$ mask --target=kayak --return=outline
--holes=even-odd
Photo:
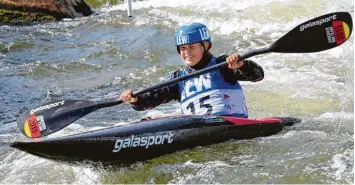
[[[95,163],[98,162],[102,164],[115,164],[113,163],[129,164],[150,159],[167,154],[182,150],[199,146],[204,146],[227,141],[231,139],[248,139],[258,137],[269,136],[280,132],[284,126],[290,126],[301,121],[300,119],[289,117],[281,117],[254,119],[240,118],[225,116],[204,116],[188,115],[184,116],[176,116],[145,120],[139,122],[92,131],[73,135],[27,142],[14,142],[10,146],[34,155],[53,160],[76,163],[90,161]]]

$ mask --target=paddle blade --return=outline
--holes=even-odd
[[[317,52],[333,48],[342,44],[350,37],[352,30],[352,20],[351,15],[347,12],[336,12],[321,16],[301,24],[296,27],[288,33],[275,42],[271,47],[272,52],[287,53],[302,53]]]
[[[67,126],[78,119],[99,108],[97,102],[91,102],[80,100],[59,100],[61,101],[56,101],[45,104],[38,107],[30,110],[24,113],[18,117],[17,122],[19,128],[24,135],[30,138],[37,138],[45,136],[57,131]]]

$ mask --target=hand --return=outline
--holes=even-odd
[[[139,98],[135,97],[132,96],[133,92],[132,90],[127,90],[123,92],[120,96],[120,100],[125,102],[132,103],[139,101],[138,100],[138,99]]]
[[[244,64],[244,62],[242,61],[238,61],[240,55],[238,54],[233,54],[229,56],[226,59],[226,60],[228,64],[228,68],[233,69],[237,69],[243,66]]]

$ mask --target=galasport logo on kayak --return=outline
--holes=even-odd
[[[326,18],[317,20],[312,22],[310,22],[306,24],[304,24],[300,26],[300,30],[301,32],[308,28],[315,26],[322,25],[324,23],[326,23],[333,20],[336,20],[336,16],[335,14]]]
[[[345,22],[341,21],[333,21],[332,24],[332,26],[328,27],[325,28],[326,33],[328,42],[329,43],[331,44],[336,43],[336,45],[339,45],[343,43],[347,40],[350,35],[350,31],[349,27]]]
[[[64,105],[65,101],[63,99],[62,101],[53,103],[47,105],[41,106],[37,108],[31,109],[30,111],[30,115],[35,113],[39,111],[51,109],[51,108],[56,107],[62,105]]]
[[[130,138],[120,139],[117,140],[114,147],[113,152],[119,152],[121,149],[135,147],[144,147],[147,149],[150,147],[148,146],[166,144],[171,144],[173,141],[173,139],[172,136],[175,135],[170,132],[168,133],[167,133],[156,135],[149,136],[135,137],[133,134]]]

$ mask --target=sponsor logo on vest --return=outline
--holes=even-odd
[[[120,139],[117,140],[114,147],[113,152],[119,152],[121,149],[135,147],[144,147],[147,149],[150,147],[148,146],[166,144],[171,144],[173,141],[173,139],[172,136],[175,135],[170,132],[168,133],[161,134],[149,136],[135,137],[133,134],[130,138]]]
[[[307,23],[308,24],[304,24],[300,26],[300,30],[301,32],[308,28],[315,26],[322,25],[324,23],[334,20],[336,20],[336,16],[335,14],[326,18],[322,19]]]
[[[34,114],[35,113],[43,110],[47,110],[52,108],[55,107],[62,105],[64,105],[65,101],[63,99],[62,101],[53,103],[47,105],[41,106],[37,108],[30,110],[30,115]]]
[[[232,109],[231,105],[227,104],[225,104],[225,109],[228,110],[232,110]]]
[[[182,99],[184,99],[186,97],[188,97],[198,92],[200,92],[204,90],[209,89],[212,87],[211,79],[211,75],[208,73],[204,75],[201,75],[192,79],[187,81],[185,85],[185,89],[182,95]]]
[[[224,94],[224,99],[226,99],[230,98],[230,96],[226,94]]]

